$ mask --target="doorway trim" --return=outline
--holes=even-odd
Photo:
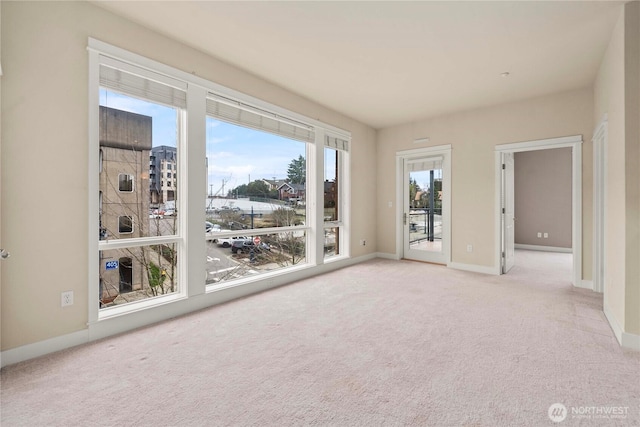
[[[396,245],[396,259],[402,259],[404,256],[404,230],[403,225],[404,203],[404,162],[410,159],[441,154],[445,156],[448,161],[447,167],[443,170],[443,180],[451,181],[451,154],[452,148],[451,144],[445,144],[436,146],[405,150],[396,152],[396,213],[395,217]],[[448,224],[443,229],[442,234],[443,245],[442,249],[445,263],[448,267],[451,262],[451,194],[445,193],[442,200],[443,214],[443,223]],[[448,193],[452,193],[449,189]]]
[[[495,206],[494,225],[495,233],[494,272],[498,275],[502,274],[501,267],[501,236],[503,232],[501,222],[501,202],[502,186],[501,173],[502,169],[501,162],[501,153],[509,152],[511,153],[542,150],[568,147],[572,148],[572,245],[573,263],[572,284],[577,287],[585,287],[582,282],[582,145],[583,141],[582,135],[563,137],[495,145]]]

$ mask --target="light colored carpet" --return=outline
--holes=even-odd
[[[640,353],[620,349],[601,312],[602,296],[570,287],[571,255],[517,251],[517,266],[507,275],[498,277],[459,271],[422,263],[377,259],[129,333],[2,369],[1,426],[278,426],[301,425],[362,426],[389,425],[448,426],[640,425]],[[548,415],[549,405],[560,402],[568,408],[599,407],[627,407],[624,419],[573,418],[570,413],[564,422],[554,425]]]

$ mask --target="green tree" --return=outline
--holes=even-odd
[[[228,197],[232,197],[239,196],[246,197],[248,194],[248,186],[247,184],[243,184],[241,185],[228,191],[227,196]]]
[[[304,185],[306,181],[306,160],[301,154],[298,158],[291,161],[288,167],[287,176],[289,183],[298,184]]]
[[[269,193],[269,187],[265,182],[260,180],[256,180],[248,184],[246,194],[249,196],[263,197],[267,197]]]
[[[162,270],[159,266],[152,262],[150,262],[147,269],[147,274],[150,287],[153,295],[156,296],[160,293],[164,294],[165,292],[163,285],[167,275],[166,271]]]

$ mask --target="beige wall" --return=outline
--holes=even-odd
[[[380,130],[378,141],[378,251],[385,253],[395,253],[395,208],[388,208],[388,201],[396,201],[395,186],[395,152],[418,147],[412,141],[421,137],[430,137],[430,145],[452,144],[452,262],[487,267],[495,266],[496,245],[494,225],[495,197],[494,149],[497,144],[552,138],[579,134],[583,135],[583,227],[591,227],[592,159],[590,155],[593,124],[593,95],[591,87],[508,104],[468,111]],[[591,276],[591,232],[583,233],[583,277],[588,280]],[[472,244],[474,249],[471,253],[466,251],[467,244]]]
[[[640,2],[636,1],[625,5],[625,136],[626,222],[626,257],[625,261],[626,273],[625,318],[625,331],[632,334],[640,335],[640,264],[636,262],[640,257],[640,129],[638,124],[640,120],[640,56]]]
[[[559,148],[515,153],[514,183],[515,187],[515,243],[519,244],[566,248],[572,248],[572,148]],[[542,239],[537,237],[538,232],[543,233]],[[544,238],[544,232],[548,237]]]
[[[356,257],[376,251],[375,174],[375,130],[267,82],[85,2],[19,2],[1,1],[2,65],[4,70],[2,98],[2,181],[13,183],[3,187],[1,221],[3,245],[12,251],[11,261],[4,263],[2,271],[2,351],[87,328],[88,225],[87,150],[88,126],[88,69],[87,38],[92,37],[123,48],[352,132],[352,255]],[[75,304],[64,309],[60,308],[60,293],[67,290],[75,291]],[[367,246],[357,246],[358,239],[367,238]]]
[[[635,334],[640,333],[640,269],[639,257],[640,245],[638,233],[640,196],[638,187],[640,183],[639,140],[640,133],[638,129],[640,96],[639,92],[640,30],[640,3],[636,1],[625,5],[613,32],[594,85],[594,118],[599,122],[605,113],[608,117],[608,132],[605,185],[606,200],[605,235],[605,252],[604,305],[624,332]]]
[[[607,206],[616,206],[618,209],[606,209],[605,233],[607,237],[605,251],[604,306],[610,309],[620,325],[624,328],[624,282],[624,258],[618,255],[624,253],[625,240],[624,211],[625,202],[624,197],[624,168],[620,167],[624,162],[624,20],[622,12],[614,29],[604,57],[600,67],[594,87],[594,107],[596,124],[600,121],[606,113],[608,117],[607,168],[607,174],[605,178],[605,197]]]

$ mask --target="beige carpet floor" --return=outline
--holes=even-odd
[[[1,426],[382,426],[507,426],[584,425],[589,426],[640,425],[640,353],[620,349],[602,313],[602,295],[570,286],[571,255],[517,251],[516,266],[508,275],[498,277],[454,270],[422,263],[377,259],[125,334],[7,367],[1,371]],[[556,424],[548,416],[550,404],[563,403],[566,419]]]

